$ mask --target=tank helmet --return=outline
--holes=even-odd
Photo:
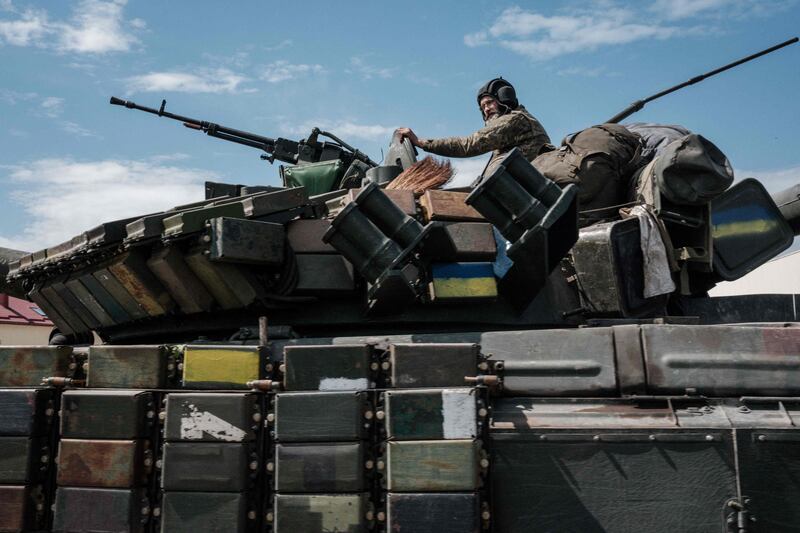
[[[477,98],[479,107],[481,99],[485,96],[490,96],[494,98],[503,105],[511,109],[516,109],[519,104],[514,87],[507,81],[500,77],[489,81],[478,90]]]

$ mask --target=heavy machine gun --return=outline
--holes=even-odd
[[[359,161],[371,168],[378,165],[366,155],[333,134],[314,127],[307,138],[299,141],[282,138],[271,138],[232,128],[211,122],[178,115],[165,111],[166,101],[164,99],[158,109],[142,106],[130,101],[111,96],[110,104],[137,110],[180,121],[188,128],[201,131],[212,137],[240,144],[265,151],[261,158],[272,163],[276,160],[295,165],[301,165],[320,162],[340,160],[346,169],[355,161]],[[331,141],[320,141],[319,137],[327,137]]]

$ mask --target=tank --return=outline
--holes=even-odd
[[[232,184],[208,184],[206,201],[96,226],[62,244],[26,255],[9,252],[8,288],[33,300],[58,327],[51,346],[0,347],[0,531],[387,532],[438,533],[800,531],[800,334],[796,294],[709,298],[705,292],[718,281],[739,278],[789,247],[798,228],[790,190],[776,203],[756,180],[741,181],[709,202],[685,206],[657,197],[651,218],[635,216],[588,225],[580,222],[576,185],[560,188],[544,177],[515,150],[492,163],[474,189],[410,191],[380,187],[414,162],[413,148],[394,145],[390,164],[333,188],[349,170],[319,154],[284,177],[293,187],[250,188]],[[670,290],[652,290],[665,280],[643,240],[654,237],[647,220],[657,220],[668,238]]]

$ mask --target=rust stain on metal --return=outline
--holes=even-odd
[[[59,454],[58,485],[81,486],[110,487],[126,488],[137,484],[136,476],[141,447],[138,441],[130,441],[110,440],[100,441],[69,439],[62,439]]]
[[[160,303],[157,296],[148,289],[135,272],[122,263],[109,265],[109,270],[123,286],[145,310],[150,316],[157,316],[165,314],[166,310]]]

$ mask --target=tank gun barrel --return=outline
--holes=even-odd
[[[683,88],[700,82],[708,78],[740,65],[798,42],[799,38],[795,37],[786,41],[718,68],[704,74],[699,75],[692,78],[687,81],[664,90],[648,97],[635,101],[622,111],[606,121],[608,123],[618,123],[636,112],[640,111],[648,103]]]

